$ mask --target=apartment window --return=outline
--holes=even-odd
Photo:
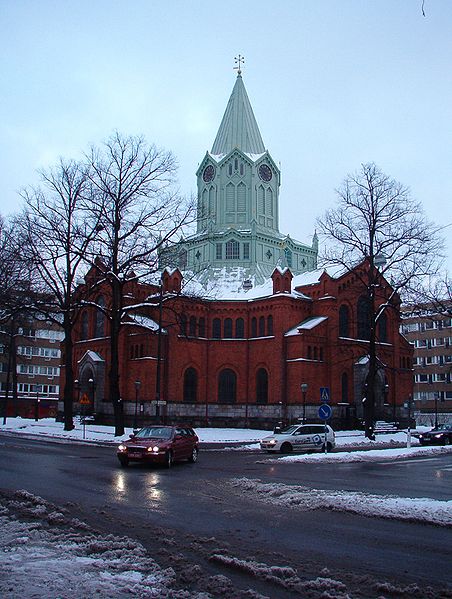
[[[248,243],[244,243],[243,246],[243,259],[245,260],[249,260],[250,256],[250,244]]]
[[[216,259],[218,260],[222,260],[223,258],[223,244],[221,243],[217,243],[216,246]]]

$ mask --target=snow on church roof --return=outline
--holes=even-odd
[[[285,336],[290,336],[297,335],[300,331],[305,330],[311,330],[320,324],[328,319],[328,317],[321,316],[319,317],[311,317],[300,323],[285,333]]]

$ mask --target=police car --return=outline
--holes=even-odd
[[[325,451],[325,425],[321,424],[303,424],[301,425],[293,425],[279,431],[275,431],[273,435],[263,438],[260,443],[261,449],[268,452],[274,452],[289,453],[295,451]],[[326,449],[329,453],[335,446],[335,435],[333,430],[328,424],[326,427]]]

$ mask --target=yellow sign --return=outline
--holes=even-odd
[[[80,399],[79,403],[82,405],[89,405],[91,402],[87,394],[85,392]]]

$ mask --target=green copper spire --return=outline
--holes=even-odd
[[[246,153],[253,154],[261,154],[265,152],[265,147],[242,79],[240,69],[239,69],[236,81],[225,112],[212,148],[211,154],[216,155],[224,155],[237,148]]]

